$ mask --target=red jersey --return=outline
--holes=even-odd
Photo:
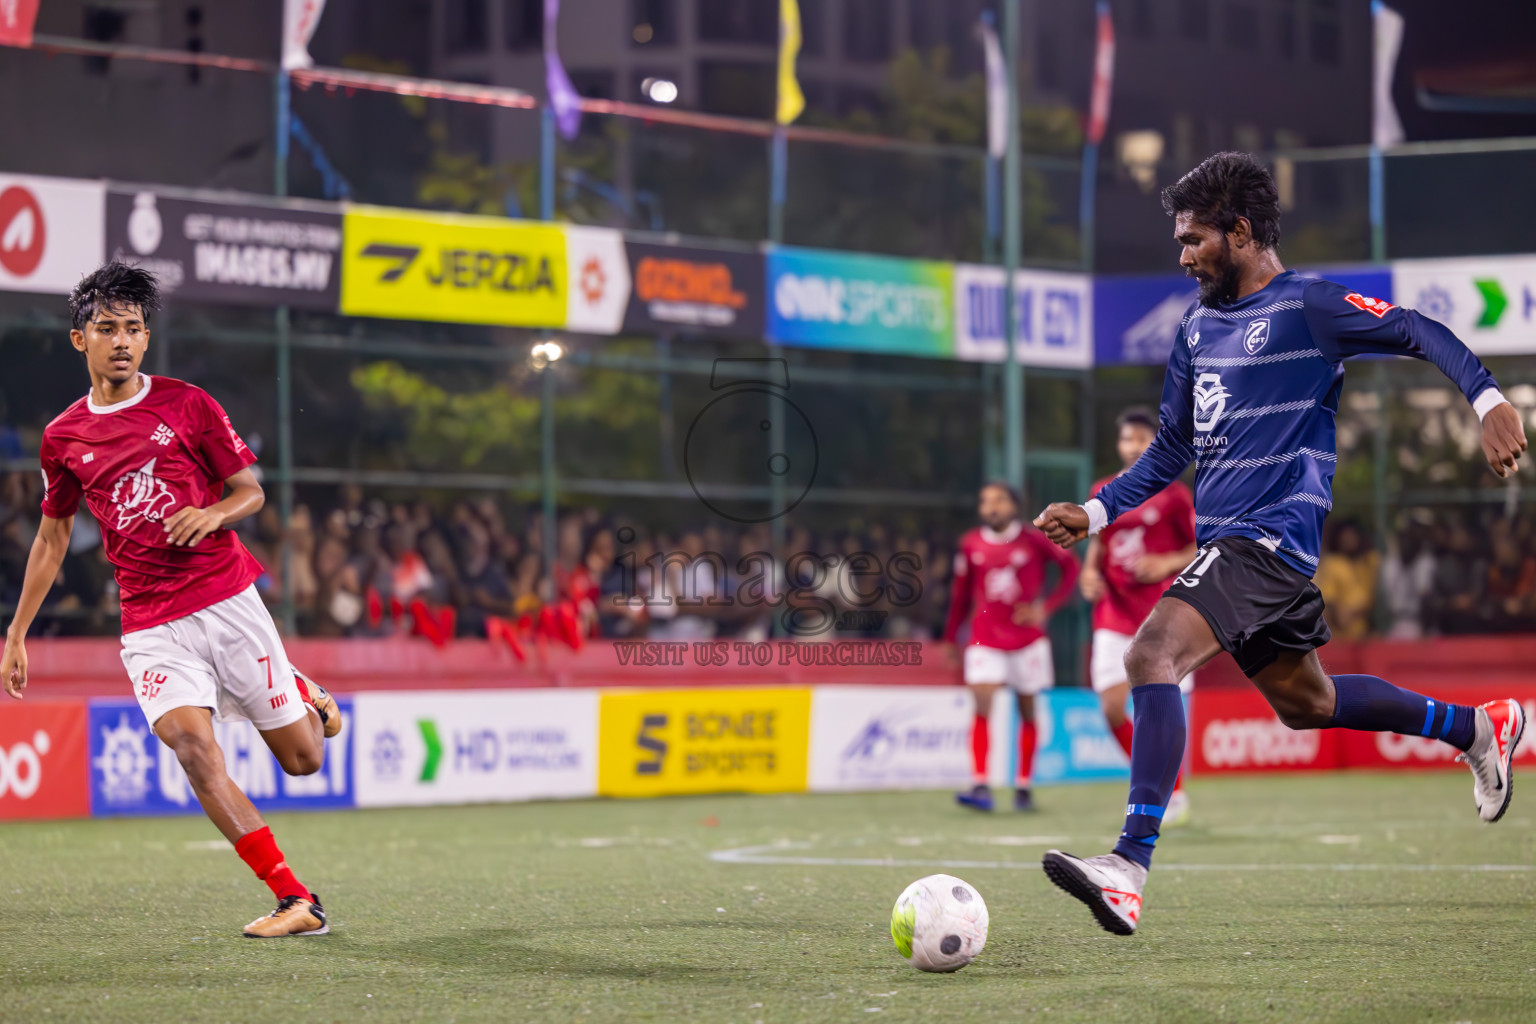
[[[1018,521],[1000,534],[982,526],[963,535],[955,560],[950,607],[943,639],[953,643],[963,622],[974,607],[969,644],[1001,650],[1020,650],[1046,635],[1041,627],[1014,623],[1015,608],[1035,602],[1044,588],[1046,565],[1053,562],[1062,570],[1059,582],[1045,600],[1047,617],[1068,600],[1079,573],[1079,562],[1070,554],[1049,541],[1041,531]]]
[[[1139,506],[1123,513],[1098,534],[1104,553],[1100,569],[1106,584],[1105,594],[1094,608],[1092,627],[1134,636],[1178,571],[1161,581],[1148,584],[1139,583],[1135,576],[1135,563],[1142,554],[1166,554],[1182,550],[1195,543],[1195,510],[1191,494],[1184,484],[1176,481]],[[1115,477],[1108,477],[1096,483],[1092,489],[1093,496]]]
[[[141,375],[142,387],[133,398],[108,406],[96,406],[87,394],[45,427],[40,452],[44,487],[42,514],[57,519],[74,516],[83,495],[101,528],[105,551],[119,583],[123,634],[143,630],[196,612],[244,591],[264,571],[231,530],[217,530],[193,547],[169,545],[162,520],[185,506],[205,508],[221,500],[224,481],[256,461],[217,402],[203,390],[174,378]]]

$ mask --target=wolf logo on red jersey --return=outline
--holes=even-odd
[[[175,504],[175,497],[167,485],[154,475],[156,459],[152,458],[137,470],[124,474],[115,482],[110,499],[117,507],[118,512],[116,528],[123,531],[140,516],[151,522],[159,522]]]

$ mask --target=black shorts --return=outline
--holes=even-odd
[[[1323,618],[1324,601],[1316,585],[1259,542],[1245,537],[1224,537],[1204,545],[1195,561],[1173,581],[1164,596],[1190,605],[1206,619],[1221,646],[1232,655],[1243,672],[1251,678],[1275,661],[1283,651],[1307,652],[1326,644],[1332,636]]]

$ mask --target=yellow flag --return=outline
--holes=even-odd
[[[780,46],[778,67],[777,112],[777,123],[787,125],[795,121],[804,109],[805,100],[795,74],[795,63],[802,44],[800,17],[797,0],[780,0]]]

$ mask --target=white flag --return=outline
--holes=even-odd
[[[990,156],[999,159],[1003,158],[1006,152],[1009,114],[1008,109],[1007,70],[999,39],[990,19],[984,18],[977,27],[985,53],[985,73],[987,100],[988,151]]]
[[[1393,100],[1392,88],[1397,60],[1403,38],[1404,18],[1379,0],[1373,0],[1372,7],[1374,44],[1373,65],[1373,125],[1372,140],[1375,147],[1385,149],[1401,144],[1406,137]]]
[[[313,67],[313,60],[308,51],[308,46],[323,12],[326,0],[285,0],[282,55],[282,66],[284,70]]]

